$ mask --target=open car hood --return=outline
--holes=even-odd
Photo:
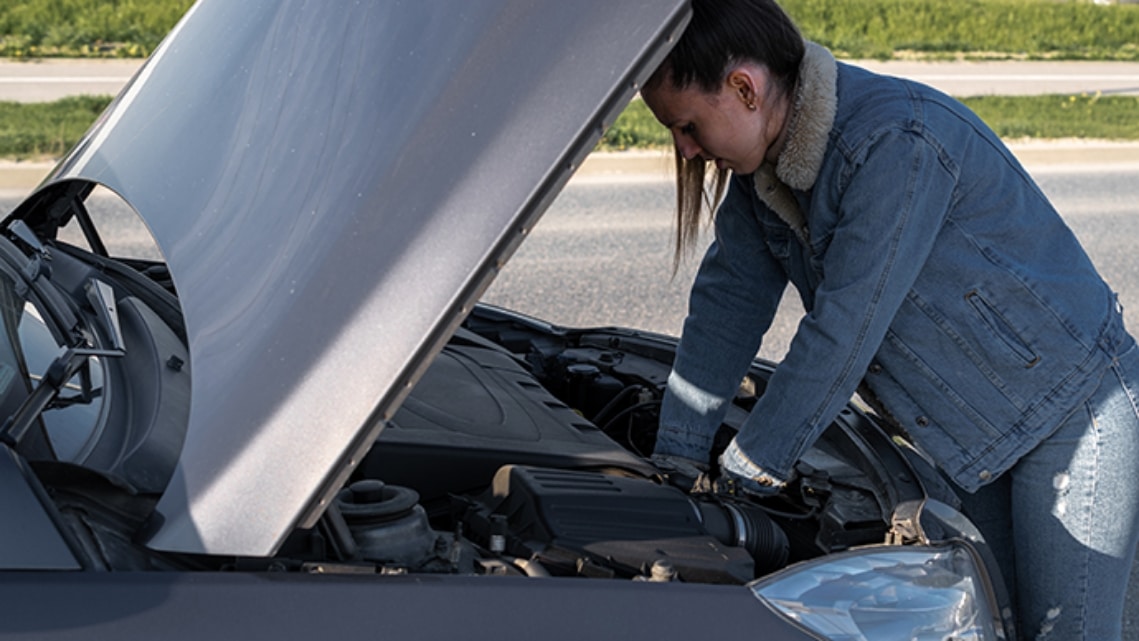
[[[684,0],[464,0],[340,2],[203,0],[196,4],[82,141],[39,188],[74,180],[99,183],[117,192],[142,215],[167,259],[185,316],[192,378],[190,425],[176,472],[160,501],[149,545],[156,549],[206,554],[271,555],[295,526],[311,526],[428,363],[604,130],[663,56],[687,17]]]

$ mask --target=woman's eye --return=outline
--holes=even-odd
[[[689,123],[680,127],[680,132],[686,135],[690,135],[694,132],[695,128],[694,124]]]

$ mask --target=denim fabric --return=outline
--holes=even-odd
[[[1101,641],[1120,640],[1125,592],[1139,534],[1139,488],[1132,476],[1139,454],[1139,348],[1133,347],[1111,365],[1095,393],[1057,431],[1019,461],[1003,478],[962,499],[966,512],[979,527],[999,559],[1009,588],[1032,586],[1017,591],[1021,638],[1043,641],[1083,639]]]
[[[738,447],[734,440],[724,449],[719,459],[720,469],[723,476],[734,480],[743,491],[760,496],[770,496],[779,492],[788,484],[788,479],[776,478],[754,465]]]
[[[1118,303],[1067,226],[1015,158],[983,123],[956,101],[923,85],[876,75],[839,63],[837,84],[838,106],[827,149],[813,187],[792,192],[807,220],[808,238],[804,243],[758,196],[750,176],[734,176],[715,218],[716,238],[701,263],[664,405],[656,451],[707,461],[711,441],[789,282],[797,289],[807,311],[785,357],[736,439],[746,457],[776,477],[787,478],[794,464],[851,397],[860,381],[864,381],[898,422],[958,485],[972,492],[995,479],[1050,434],[1092,394],[1113,357],[1128,340]]]

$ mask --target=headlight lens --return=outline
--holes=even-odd
[[[1002,639],[985,584],[972,553],[965,546],[956,544],[943,547],[908,547],[870,548],[827,557],[753,583],[750,587],[757,596],[780,612],[814,632],[834,641],[884,641],[888,640],[943,641],[977,641]]]

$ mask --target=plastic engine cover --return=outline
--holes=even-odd
[[[495,475],[489,496],[484,497],[484,503],[496,514],[506,516],[513,542],[522,546],[529,554],[555,549],[580,553],[586,561],[630,574],[647,574],[655,560],[670,561],[681,580],[714,583],[744,583],[754,578],[754,561],[746,550],[725,545],[707,532],[701,522],[698,510],[680,490],[641,479],[620,477],[598,473],[504,465]]]

